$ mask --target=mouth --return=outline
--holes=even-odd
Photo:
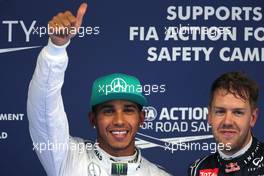
[[[119,140],[124,140],[126,137],[129,131],[127,130],[110,130],[110,133],[116,140],[121,141]]]
[[[220,134],[226,139],[232,139],[237,133],[237,131],[233,130],[220,130]]]

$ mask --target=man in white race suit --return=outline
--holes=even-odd
[[[90,121],[97,130],[97,142],[93,144],[80,138],[72,137],[69,134],[69,129],[67,117],[64,108],[61,94],[61,90],[64,80],[64,75],[68,62],[68,58],[66,48],[74,34],[65,32],[61,29],[72,28],[78,29],[82,25],[82,20],[87,8],[87,4],[83,3],[79,8],[76,17],[69,11],[60,13],[49,22],[49,29],[56,29],[56,33],[50,34],[50,38],[47,46],[43,48],[39,55],[34,74],[30,83],[28,95],[27,108],[30,134],[37,154],[48,176],[107,176],[111,175],[150,176],[165,176],[170,175],[158,167],[141,156],[141,152],[135,145],[135,136],[140,126],[144,120],[144,112],[142,108],[147,102],[142,93],[125,89],[113,90],[100,91],[99,88],[109,86],[115,80],[121,79],[130,85],[136,86],[141,84],[136,77],[118,73],[101,77],[94,81],[92,89],[91,104],[92,109],[89,115]]]

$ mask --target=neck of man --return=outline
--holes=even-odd
[[[250,133],[250,136],[248,140],[246,141],[248,141],[240,150],[233,152],[232,152],[225,150],[219,150],[218,148],[218,152],[221,158],[226,160],[230,160],[238,157],[244,154],[250,147],[252,143],[252,136]]]
[[[132,162],[132,161],[134,162],[138,159],[139,151],[135,148],[134,152],[132,153],[134,154],[128,155],[118,155],[120,154],[114,155],[108,152],[104,149],[100,147],[100,144],[97,148],[96,146],[96,150],[99,151],[100,155],[105,159],[102,160],[108,160],[105,162],[129,162],[127,161]]]
[[[104,144],[106,143],[101,142],[100,138],[98,139],[97,139],[100,148],[110,155],[114,157],[123,157],[132,156],[136,153],[136,149],[135,145],[128,145],[128,146],[123,148],[123,147],[119,148],[115,147],[117,148],[114,148],[109,145]],[[132,142],[134,142],[133,140]]]

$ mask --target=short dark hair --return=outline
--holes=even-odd
[[[251,79],[243,72],[229,72],[222,75],[216,79],[213,83],[211,87],[209,103],[209,106],[211,106],[214,96],[214,94],[217,90],[221,89],[227,91],[226,93],[230,93],[234,95],[234,96],[238,96],[244,100],[249,100],[252,109],[255,109],[257,106],[259,94],[259,87],[256,81],[255,81]]]

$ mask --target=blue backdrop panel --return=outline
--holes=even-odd
[[[263,126],[264,121],[262,117],[264,104],[263,77],[264,52],[263,45],[263,21],[264,10],[263,1],[259,0],[243,1],[213,1],[209,0],[185,1],[160,0],[156,1],[147,0],[113,1],[97,1],[89,0],[89,7],[84,19],[83,28],[88,31],[80,31],[68,47],[69,63],[62,92],[65,106],[69,121],[71,135],[89,139],[95,139],[96,134],[88,122],[89,102],[91,86],[94,79],[105,74],[120,72],[137,76],[142,82],[144,86],[144,91],[149,101],[147,118],[138,135],[136,141],[143,151],[143,155],[150,160],[163,166],[174,175],[187,175],[187,169],[189,164],[201,157],[215,151],[214,141],[212,138],[210,128],[206,122],[209,87],[213,80],[222,73],[229,71],[245,71],[258,82],[261,88],[259,105],[260,113],[258,121],[254,128],[254,133],[260,140],[264,141]],[[48,21],[60,11],[69,10],[75,13],[82,1],[58,0],[34,1],[0,0],[0,78],[1,82],[0,91],[0,150],[1,154],[0,167],[0,175],[6,176],[25,175],[46,175],[34,151],[28,129],[28,123],[26,109],[27,90],[35,67],[37,57],[42,47],[46,45],[48,40],[48,35],[44,33]],[[203,38],[200,32],[194,39],[194,34],[184,34],[175,36],[165,41],[166,36],[170,30],[178,29],[183,26],[208,29],[214,26],[232,32],[228,35],[224,34],[213,36]],[[175,145],[180,141],[189,144],[199,144],[200,148],[187,148],[183,145]]]

